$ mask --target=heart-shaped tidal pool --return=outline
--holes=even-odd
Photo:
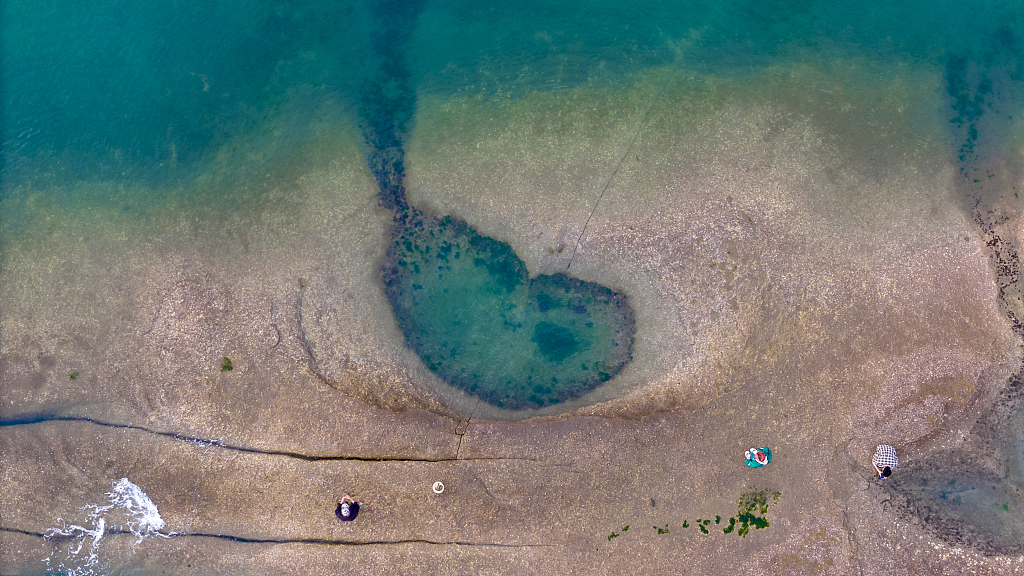
[[[595,283],[577,279],[563,274],[541,275],[531,279],[524,263],[509,245],[480,234],[462,220],[449,216],[435,218],[412,208],[398,221],[383,269],[385,291],[408,344],[440,379],[500,408],[515,410],[548,406],[581,396],[616,375],[630,360],[635,327],[634,316],[626,295]]]

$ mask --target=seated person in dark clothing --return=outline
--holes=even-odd
[[[344,521],[350,521],[355,519],[358,514],[360,505],[349,495],[345,495],[338,503],[335,513],[338,519]]]

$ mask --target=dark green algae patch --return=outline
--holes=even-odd
[[[725,534],[735,533],[741,537],[747,537],[752,526],[755,530],[767,528],[770,524],[766,516],[769,508],[778,502],[781,496],[781,492],[770,489],[757,490],[755,486],[748,486],[749,491],[741,495],[737,503],[738,509],[736,515],[727,519],[728,523],[721,531]],[[715,515],[713,520],[709,518],[697,518],[694,524],[704,536],[710,534],[710,527],[712,520],[717,527],[723,523],[722,515]],[[664,528],[654,527],[659,535],[670,533],[667,523]],[[688,520],[683,519],[682,528],[690,527]]]
[[[546,407],[576,398],[611,379],[630,361],[635,328],[634,314],[625,294],[563,274],[530,276],[525,264],[509,245],[482,235],[462,220],[449,216],[436,218],[409,206],[397,222],[382,271],[386,294],[409,347],[419,354],[425,365],[445,382],[498,407],[513,410]]]
[[[724,534],[736,533],[739,537],[747,537],[752,526],[755,530],[767,528],[770,524],[766,516],[769,508],[778,502],[781,496],[781,492],[771,489],[757,490],[755,486],[748,486],[749,491],[741,495],[737,503],[738,509],[735,516],[728,518],[728,525],[721,529]],[[710,534],[709,526],[713,520],[697,518],[694,525],[698,527],[701,533],[706,535]],[[713,521],[716,526],[722,524],[723,518],[719,515],[715,515]],[[661,529],[655,526],[659,534],[669,533],[667,523],[665,528]],[[681,527],[687,528],[691,525],[685,519]]]

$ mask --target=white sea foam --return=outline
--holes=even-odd
[[[124,509],[128,514],[129,518],[127,522],[128,529],[138,538],[137,543],[141,542],[148,535],[168,536],[157,532],[166,525],[158,511],[156,506],[144,491],[125,477],[120,480],[112,483],[112,492],[106,493],[111,503],[109,507],[118,507]]]
[[[92,576],[100,573],[98,552],[101,542],[108,531],[108,522],[111,526],[109,531],[129,532],[137,537],[135,544],[141,543],[148,536],[158,536],[167,538],[171,535],[158,532],[166,525],[155,504],[141,488],[125,478],[112,482],[112,490],[106,493],[108,504],[88,504],[81,509],[90,511],[84,522],[85,526],[74,524],[69,525],[61,518],[57,519],[62,527],[49,529],[44,538],[51,540],[56,538],[71,540],[62,558],[55,558],[59,547],[45,559],[48,569],[61,571],[70,576]],[[87,554],[82,552],[88,542]]]

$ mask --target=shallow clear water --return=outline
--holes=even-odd
[[[1019,394],[1006,394],[997,405],[996,413],[979,419],[971,433],[971,440],[984,439],[982,447],[970,444],[958,450],[940,453],[934,457],[903,466],[887,487],[896,495],[899,508],[921,519],[926,527],[944,541],[953,545],[979,548],[990,554],[1016,555],[1024,551],[1024,405]],[[1019,376],[1011,389],[1020,385]]]
[[[416,213],[399,222],[384,270],[385,288],[405,338],[431,370],[449,383],[489,403],[505,409],[540,408],[580,396],[612,378],[629,361],[635,329],[633,314],[626,296],[595,283],[582,281],[563,274],[529,277],[526,266],[508,245],[483,236],[460,220],[431,218]]]
[[[215,223],[241,217],[255,239],[271,219],[289,217],[288,192],[302,188],[303,178],[345,164],[353,173],[366,169],[376,187],[375,210],[324,213],[323,219],[344,217],[348,228],[371,223],[338,246],[338,252],[376,273],[345,286],[358,293],[383,293],[393,310],[369,317],[394,319],[408,346],[436,378],[419,384],[456,389],[503,409],[532,409],[620,396],[657,369],[650,317],[666,316],[651,302],[666,296],[629,293],[615,261],[589,260],[581,273],[555,260],[575,250],[592,218],[615,219],[597,210],[611,181],[627,175],[628,161],[645,162],[636,181],[670,167],[656,121],[688,117],[700,127],[726,104],[753,101],[763,86],[784,111],[827,125],[835,139],[819,143],[822,150],[851,145],[870,151],[872,138],[902,145],[857,158],[859,165],[823,167],[830,174],[857,171],[884,179],[888,163],[939,154],[957,166],[956,200],[983,235],[1002,220],[1008,190],[987,184],[1004,176],[991,160],[1015,151],[1020,139],[1024,38],[1020,2],[717,2],[535,1],[514,3],[410,1],[378,2],[35,2],[11,0],[0,5],[0,223],[0,246],[5,265],[38,236],[57,237],[73,223],[88,221],[113,234],[170,238],[139,258],[190,244],[199,214]],[[502,215],[487,223],[438,211],[437,206],[497,214],[502,207],[490,188],[452,200],[437,190],[417,190],[434,205],[418,207],[405,176],[410,169],[406,151],[421,114],[444,118],[460,105],[473,120],[515,109],[518,131],[563,123],[564,130],[538,131],[538,140],[563,137],[565,150],[600,141],[593,165],[555,181],[509,186],[507,202],[527,203],[531,194],[557,217],[537,231]],[[990,514],[1001,520],[994,541],[1012,540],[1024,531],[1016,483],[929,469],[906,476],[925,509],[942,510],[944,522],[978,523]],[[486,173],[528,173],[547,160],[500,142]],[[856,204],[859,189],[815,196],[823,212],[851,206],[885,219],[885,210]],[[711,265],[731,291],[739,257],[724,242]],[[1017,266],[1006,251],[1006,268],[996,269],[1000,293],[1008,302],[1015,293]],[[313,351],[323,363],[362,360],[322,344]],[[116,330],[83,309],[83,330],[94,335]],[[685,340],[711,322],[682,316],[677,331]],[[636,192],[635,203],[644,209],[672,200]],[[294,228],[296,260],[314,227]],[[708,316],[725,317],[739,305],[724,298]],[[1019,309],[1005,308],[1019,336],[1024,330]],[[436,144],[447,134],[440,129],[416,138]],[[551,248],[529,252],[535,231]],[[68,246],[88,245],[92,237],[65,238]],[[589,139],[605,125],[628,128]],[[757,125],[770,140],[774,119]],[[679,239],[695,254],[702,240]],[[355,143],[360,155],[333,154]],[[648,355],[634,362],[634,342]],[[15,412],[1,418],[15,423],[26,416]],[[103,351],[103,340],[81,345]],[[690,274],[673,267],[665,276]],[[336,339],[360,342],[360,334]]]

